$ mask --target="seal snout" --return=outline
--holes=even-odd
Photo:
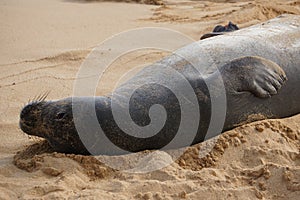
[[[39,117],[38,117],[40,112],[39,111],[37,103],[33,103],[26,105],[22,110],[20,114],[20,120],[19,124],[21,129],[25,132],[31,135],[34,134],[33,131],[35,127],[38,122]]]

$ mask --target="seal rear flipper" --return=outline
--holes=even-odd
[[[223,78],[223,81],[226,87],[227,91],[231,92],[250,92],[257,97],[262,98],[267,98],[277,94],[279,90],[284,83],[287,79],[286,75],[282,68],[278,65],[272,61],[261,57],[253,56],[248,56],[235,59],[220,68],[220,71]]]
[[[238,26],[237,25],[232,23],[233,22],[229,22],[228,24],[224,26],[220,25],[217,25],[213,30],[213,32],[209,33],[207,33],[201,36],[200,39],[201,40],[212,37],[225,34],[226,32],[230,32],[234,31],[239,30]]]
[[[201,36],[200,39],[201,40],[216,36],[225,34],[222,32],[210,32],[212,33],[207,33]]]

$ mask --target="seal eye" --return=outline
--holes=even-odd
[[[65,117],[65,113],[63,112],[59,112],[58,114],[57,112],[56,119],[59,120],[60,120],[64,118]]]

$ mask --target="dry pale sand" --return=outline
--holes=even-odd
[[[110,168],[91,156],[69,155],[52,152],[46,143],[39,139],[26,136],[18,127],[19,112],[23,105],[35,96],[50,90],[49,99],[58,99],[72,95],[73,83],[81,63],[93,47],[112,35],[131,28],[147,26],[167,27],[181,32],[196,40],[204,33],[211,30],[216,24],[224,24],[230,20],[243,27],[258,23],[284,13],[300,14],[299,0],[282,0],[266,1],[262,0],[226,1],[217,0],[205,1],[181,1],[177,0],[155,1],[133,1],[138,3],[127,3],[108,1],[44,0],[1,0],[0,5],[1,30],[0,39],[0,93],[0,199],[159,199],[300,199],[300,115],[285,119],[260,121],[240,127],[222,134],[215,143],[211,140],[187,149],[183,155],[168,167],[147,173],[136,174]],[[155,61],[168,53],[156,50],[134,52],[117,60],[105,74],[97,89],[97,94],[105,94],[112,90],[121,76],[133,67]],[[142,169],[155,164],[167,162],[170,158],[165,152],[157,151],[148,159],[149,151],[127,156],[121,156],[114,158],[127,166],[136,165]],[[139,158],[145,158],[143,164],[133,162]],[[102,156],[104,160],[109,158]]]

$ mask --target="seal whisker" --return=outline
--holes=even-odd
[[[35,102],[39,102],[39,100],[43,95],[43,93],[42,93],[35,98]]]
[[[37,100],[41,102],[44,101],[45,101],[45,100],[48,96],[50,92],[50,91],[51,90],[47,91],[42,95],[40,96],[41,97]]]
[[[29,105],[32,101],[33,103],[34,98],[30,98],[28,99],[28,103]]]
[[[37,102],[39,102],[43,95],[43,93],[42,93],[34,100]]]
[[[49,94],[50,93],[50,89],[49,91],[47,91],[38,95],[36,95],[33,99],[29,99],[29,102],[27,103],[37,103],[45,100]]]
[[[31,98],[29,99],[28,104],[36,103],[37,101],[37,97],[38,99],[39,95],[34,96],[31,100]]]
[[[34,98],[29,102],[32,103],[36,102],[36,98],[37,99],[39,95],[35,95]]]

